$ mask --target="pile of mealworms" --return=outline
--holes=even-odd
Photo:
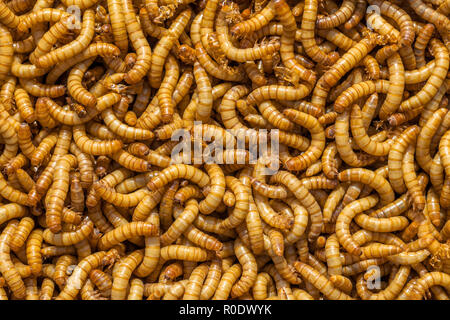
[[[233,0],[0,0],[0,299],[52,300],[263,299],[279,300],[422,299],[450,300],[450,84],[449,61],[450,39],[450,0]]]

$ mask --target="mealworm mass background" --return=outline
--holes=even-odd
[[[449,300],[450,290],[450,54],[450,0],[234,0],[0,0],[0,299],[31,300],[256,299],[286,300],[415,299]],[[185,147],[175,158],[183,132]],[[211,148],[212,143],[228,147]]]

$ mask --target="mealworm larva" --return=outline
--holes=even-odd
[[[4,109],[9,112],[9,111],[13,109],[13,96],[17,81],[17,78],[12,76],[8,76],[4,81],[4,82],[1,87],[0,94],[0,100],[4,105]],[[9,113],[5,113],[2,110],[2,114],[7,114]]]
[[[234,248],[235,254],[239,261],[242,267],[242,276],[237,282],[233,284],[231,291],[231,297],[237,297],[241,296],[250,289],[253,285],[256,279],[257,273],[257,268],[256,261],[254,257],[249,248],[244,245],[240,239],[237,239],[234,243]]]
[[[410,145],[407,149],[404,155],[402,162],[402,169],[404,182],[413,201],[413,210],[423,211],[425,204],[425,196],[423,191],[418,181],[414,168],[414,155],[415,149],[413,145]]]
[[[74,265],[77,261],[77,259],[73,256],[67,255],[63,255],[58,258],[58,259],[55,266],[55,272],[53,278],[53,279],[58,286],[63,287],[65,286],[68,277],[67,274],[67,270],[69,266]]]
[[[400,34],[399,45],[403,47],[409,46],[412,44],[415,35],[412,21],[408,14],[401,8],[394,4],[388,1],[378,0],[372,0],[368,2],[373,5],[377,5],[380,9],[380,13],[381,13],[391,18],[396,21],[400,28]]]
[[[342,290],[344,293],[349,294],[350,294],[353,288],[353,285],[350,279],[344,276],[340,275],[331,275],[329,279],[333,284],[336,288]]]
[[[356,1],[344,1],[339,9],[332,13],[326,16],[322,16],[318,17],[316,22],[316,26],[321,29],[330,29],[338,26],[344,23],[351,17],[354,10],[356,6]]]
[[[179,260],[192,261],[199,262],[208,260],[210,255],[206,250],[196,247],[187,246],[183,245],[169,245],[161,249],[160,257],[165,260],[174,260],[172,259]]]
[[[147,185],[149,189],[153,191],[163,187],[165,185],[176,179],[187,179],[196,184],[202,188],[209,184],[210,180],[207,174],[195,167],[188,165],[180,164],[176,164],[168,167],[161,171],[159,175],[151,179]]]
[[[240,265],[241,264],[235,264],[229,268],[222,276],[212,299],[215,300],[223,300],[227,299],[229,295],[233,285],[237,280],[242,273],[242,269]]]
[[[257,276],[255,283],[252,290],[253,297],[257,300],[264,300],[269,297],[272,297],[276,295],[275,286],[272,279],[268,273],[264,272],[260,272]]]
[[[310,230],[308,236],[309,241],[315,240],[319,235],[322,228],[323,223],[322,212],[320,207],[317,202],[307,189],[302,185],[301,181],[292,174],[286,171],[280,171],[271,177],[271,182],[281,183],[285,185],[289,189],[305,208],[308,212],[310,216],[311,220],[311,225]]]
[[[9,244],[11,249],[14,251],[18,251],[25,243],[32,230],[34,227],[34,220],[28,217],[24,217],[26,218],[21,219]]]
[[[226,6],[223,6],[220,10],[217,16],[215,23],[216,30],[221,49],[229,59],[240,62],[259,59],[263,56],[270,55],[279,49],[280,45],[276,42],[274,43],[270,42],[266,45],[261,45],[258,47],[246,48],[242,48],[244,49],[234,47],[230,40],[229,30],[225,18]]]
[[[50,300],[52,299],[55,287],[54,281],[52,279],[45,277],[42,282],[39,296],[39,300]]]
[[[231,189],[235,196],[236,202],[233,210],[231,214],[225,219],[221,222],[219,228],[227,228],[229,229],[234,228],[240,224],[244,221],[249,207],[249,190],[242,184],[240,180],[230,176],[226,176],[225,179],[227,187]]]
[[[309,281],[326,296],[330,299],[335,300],[352,300],[352,298],[343,292],[334,287],[334,285],[324,276],[319,274],[317,270],[314,269],[308,265],[298,261],[294,263],[294,266],[299,273],[306,279]]]
[[[433,160],[431,157],[429,148],[430,148],[431,139],[437,130],[438,130],[439,126],[447,113],[447,109],[442,108],[433,113],[433,114],[427,121],[422,128],[420,133],[417,138],[416,153],[416,158],[418,163],[426,172],[430,172],[431,164]]]
[[[339,254],[339,244],[337,236],[334,234],[329,237],[328,238],[325,245],[325,252],[327,261],[327,265],[328,269],[327,271],[329,275],[341,275],[342,271],[342,263]]]
[[[312,163],[319,158],[322,153],[325,146],[325,137],[322,125],[317,121],[317,119],[305,113],[296,110],[290,109],[286,109],[283,113],[293,122],[303,126],[309,130],[311,134],[311,141],[310,145],[306,151],[299,156],[290,159],[285,162],[285,165],[288,170],[302,170],[308,167]]]
[[[24,205],[29,205],[28,196],[28,195],[13,187],[5,180],[2,174],[0,174],[0,195],[4,198],[14,203],[11,204]],[[15,212],[17,211],[13,210],[11,211]],[[8,215],[5,217],[8,218]]]
[[[415,0],[410,3],[411,8],[422,18],[427,21],[434,24],[438,29],[445,30],[445,26],[448,26],[448,17],[438,11],[435,10],[420,0]]]
[[[30,192],[33,187],[35,186],[35,182],[34,181],[28,173],[22,169],[18,169],[15,173],[17,178],[20,185],[26,192]]]
[[[401,58],[396,52],[391,57],[387,59],[389,70],[390,78],[390,84],[385,101],[381,107],[379,114],[380,119],[384,120],[390,115],[396,111],[399,107],[403,97],[404,83],[404,70]]]
[[[185,280],[181,280],[172,285],[167,291],[164,295],[162,300],[179,300],[183,295],[185,290],[186,284],[187,286],[188,281],[186,278]]]
[[[74,211],[79,212],[83,212],[84,210],[84,198],[85,200],[84,193],[82,187],[79,173],[75,173],[72,177],[70,184],[70,193],[71,205]]]
[[[191,199],[186,202],[186,205],[183,211],[170,226],[166,232],[161,235],[161,242],[163,246],[173,243],[189,226],[195,219],[198,213],[198,204],[195,199]]]
[[[87,279],[80,291],[80,295],[82,300],[106,300],[106,298],[100,296],[100,294],[96,291],[92,282],[90,279]]]
[[[41,249],[41,252],[42,256],[46,257],[50,257],[63,255],[68,254],[66,255],[71,255],[75,254],[75,248],[72,246],[49,246]]]
[[[384,177],[377,173],[373,171],[367,169],[359,168],[354,168],[352,169],[348,169],[343,171],[338,174],[338,179],[343,182],[352,181],[361,182],[368,185],[374,189],[379,193],[380,197],[380,202],[385,205],[391,202],[395,199],[394,193],[388,181]]]
[[[402,102],[398,110],[401,112],[414,109],[420,106],[423,106],[429,102],[438,91],[444,80],[444,77],[449,68],[449,60],[450,60],[447,48],[437,39],[432,39],[430,42],[431,53],[435,56],[435,68],[428,79],[426,83],[423,87],[417,94]]]
[[[231,191],[227,190],[225,192],[222,200],[225,205],[225,206],[229,207],[233,207],[235,204],[235,200],[236,200],[234,195]]]
[[[30,277],[23,280],[26,287],[26,293],[25,300],[39,300],[39,290],[37,286],[37,281],[36,277]]]
[[[426,290],[431,287],[435,285],[441,285],[448,289],[450,278],[446,273],[440,272],[428,272],[424,274],[418,279],[414,279],[409,282],[404,288],[404,289],[397,298],[399,300],[404,300],[408,299],[415,300],[421,300],[425,294]],[[406,290],[411,284],[412,286],[411,291]]]
[[[189,278],[189,280],[185,288],[185,291],[183,296],[183,300],[199,300],[203,282],[206,277],[208,273],[209,266],[205,262],[194,269]]]
[[[94,19],[95,15],[93,10],[87,8],[83,14],[81,30],[79,36],[73,41],[63,46],[49,52],[39,57],[36,57],[35,65],[41,68],[47,68],[65,60],[67,60],[75,56],[80,53],[87,48],[92,39],[94,35]]]
[[[336,189],[331,192],[327,198],[323,208],[323,218],[325,223],[327,223],[331,221],[333,214],[335,210],[338,206],[339,202],[343,199],[346,192],[346,188],[343,184],[339,184]]]
[[[125,1],[122,3],[124,12],[124,20],[129,39],[137,55],[136,62],[130,70],[126,73],[124,80],[129,84],[134,84],[139,82],[146,75],[150,68],[151,64],[151,50],[138,21],[131,1]]]
[[[110,155],[110,157],[124,167],[130,170],[138,172],[146,172],[150,169],[151,165],[146,161],[140,158],[134,156],[126,151],[122,149]]]
[[[280,112],[279,111],[276,106],[272,101],[263,101],[258,107],[263,117],[271,124],[275,127],[286,131],[290,131],[294,128],[294,124]]]
[[[130,278],[132,273],[140,263],[143,258],[143,250],[136,250],[121,260],[121,261],[117,268],[113,272],[113,282],[111,290],[111,300],[124,300],[126,296],[126,290]]]
[[[41,250],[43,239],[43,234],[41,229],[34,229],[29,236],[27,240],[26,247],[26,253],[28,265],[30,266],[33,275],[37,275],[41,272],[43,260],[42,259]]]
[[[337,219],[336,224],[336,234],[340,242],[345,249],[352,254],[359,256],[362,252],[361,249],[355,242],[350,235],[349,226],[352,219],[359,213],[371,208],[376,205],[378,201],[378,197],[374,196],[369,196],[352,202],[344,207]]]
[[[161,110],[161,118],[164,123],[168,123],[172,122],[175,108],[175,103],[172,98],[173,93],[179,76],[179,68],[178,64],[176,60],[173,56],[169,54],[166,60],[165,65],[165,70],[166,70],[164,78],[157,93],[159,103]]]
[[[58,63],[48,74],[46,80],[47,83],[50,84],[54,83],[63,73],[71,67],[85,60],[99,55],[103,57],[106,61],[111,61],[110,67],[116,72],[124,72],[126,67],[125,63],[118,56],[120,52],[119,48],[112,44],[99,42],[91,44],[82,52],[70,59],[66,61]]]
[[[196,111],[196,118],[198,121],[207,122],[209,121],[210,115],[212,109],[212,105],[213,99],[211,89],[211,84],[207,76],[205,69],[203,69],[199,62],[194,63],[194,74],[195,80],[197,84],[198,96],[198,101]]]
[[[319,189],[334,189],[338,184],[339,183],[335,180],[331,180],[325,177],[321,176],[316,176],[312,177],[307,177],[300,180],[302,184],[305,188],[309,190],[314,189],[318,189],[315,191],[319,191]]]
[[[114,39],[114,42],[124,55],[128,50],[128,39],[125,21],[125,15],[123,14],[124,8],[123,10],[123,5],[121,1],[113,0],[108,0],[107,2],[109,14],[111,22],[112,31]]]
[[[270,22],[274,18],[276,14],[275,10],[274,1],[269,1],[265,7],[254,15],[251,18],[235,24],[229,29],[233,37],[236,37],[242,35],[250,34],[262,28]]]
[[[318,2],[314,0],[309,1],[305,1],[305,6],[303,11],[301,28],[302,34],[301,38],[302,44],[306,52],[310,58],[319,63],[326,65],[331,65],[335,63],[338,58],[337,53],[330,54],[326,54],[318,47],[316,42],[314,38],[314,31],[316,23],[317,14],[318,6]]]
[[[155,236],[159,231],[157,227],[152,224],[140,221],[136,222],[131,222],[123,225],[103,235],[100,239],[98,243],[99,249],[108,249],[128,239],[138,236]]]
[[[113,188],[108,186],[104,183],[99,181],[94,183],[92,187],[95,191],[95,193],[106,201],[110,203],[119,207],[123,207],[128,208],[137,205],[145,196],[149,194],[149,191],[144,187],[139,189],[134,192],[128,193],[129,194],[124,194],[116,192]]]
[[[0,236],[0,252],[1,256],[0,265],[0,270],[9,287],[17,298],[24,298],[26,293],[25,285],[19,273],[15,267],[11,260],[10,253],[10,248],[8,244],[18,224],[18,220],[11,220],[8,224]]]
[[[72,155],[66,155],[57,160],[56,167],[53,176],[53,183],[46,196],[49,200],[45,200],[46,210],[46,223],[51,232],[56,233],[61,230],[61,216],[65,198],[66,198],[69,187],[69,173],[70,169],[76,166],[76,157]]]
[[[98,268],[107,254],[107,252],[103,251],[99,251],[88,256],[81,260],[72,272],[71,276],[67,279],[66,284],[64,288],[56,298],[58,300],[74,300],[85,282],[88,278],[91,270]]]
[[[90,107],[95,107],[97,101],[96,97],[83,86],[82,81],[83,77],[87,70],[94,61],[96,59],[92,58],[82,62],[78,64],[72,68],[69,74],[68,81],[68,92],[75,100],[79,102],[83,105]]]
[[[11,10],[15,10],[7,5],[3,1],[0,6],[1,17],[0,21],[9,28],[15,29],[19,24],[20,22],[20,18]]]
[[[21,153],[20,153],[9,161],[8,162],[4,167],[4,171],[8,177],[8,179],[11,179],[18,169],[20,169],[28,165],[28,159]]]
[[[73,137],[75,142],[82,152],[89,154],[96,155],[109,155],[114,153],[118,151],[122,148],[123,144],[121,141],[116,139],[112,140],[96,141],[91,139],[86,135],[85,126],[84,124],[80,125],[75,125],[73,128]]]
[[[16,105],[22,117],[27,123],[31,123],[35,121],[36,119],[35,112],[32,105],[30,98],[27,92],[21,88],[17,86],[14,92],[14,97]]]
[[[425,57],[425,50],[434,32],[435,28],[436,27],[432,24],[426,24],[418,35],[414,44],[414,52],[416,59],[416,65],[418,69],[426,64]]]
[[[131,280],[129,293],[128,296],[128,300],[142,300],[144,291],[144,284],[142,280],[135,278],[132,280]]]
[[[81,224],[78,229],[79,230],[74,231],[62,232],[55,234],[49,229],[45,229],[43,233],[44,240],[49,243],[58,246],[67,246],[75,244],[87,238],[88,235],[92,232],[93,228],[93,223],[89,219],[85,219]]]
[[[156,46],[153,51],[151,58],[151,67],[149,73],[150,85],[154,88],[158,88],[161,82],[161,78],[163,66],[167,56],[170,50],[173,46],[176,39],[178,39],[181,34],[186,26],[190,18],[192,13],[190,9],[187,9],[180,13],[167,30],[161,38]]]
[[[287,197],[288,193],[286,189],[282,186],[272,185],[268,185],[254,178],[253,180],[252,178],[252,185],[255,190],[256,191],[262,195],[268,197],[276,199],[283,199]]]
[[[56,144],[58,137],[57,133],[53,132],[46,136],[37,147],[35,147],[33,154],[32,152],[31,160],[31,164],[34,166],[39,166],[45,161],[43,160],[48,161],[49,159],[49,154],[51,150]],[[19,140],[20,142],[20,137]]]
[[[141,128],[137,128],[124,124],[114,113],[111,108],[106,108],[108,109],[103,110],[101,114],[104,122],[107,127],[114,133],[121,137],[128,139],[139,140],[145,140],[153,138],[154,134],[149,130]]]

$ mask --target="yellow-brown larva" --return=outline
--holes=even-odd
[[[450,0],[410,0],[406,6],[399,0],[288,1],[284,0],[142,0],[61,0],[12,0],[0,3],[0,159],[0,299],[51,300],[235,299],[280,300],[358,299],[362,300],[425,299],[448,300],[450,265],[450,224],[448,220],[450,197],[449,29]],[[370,284],[373,279],[382,279],[376,290]]]

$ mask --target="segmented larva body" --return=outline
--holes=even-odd
[[[241,274],[242,273],[242,269],[240,265],[241,264],[234,264],[223,274],[218,285],[214,295],[212,299],[215,300],[225,300],[227,299],[229,295],[233,285],[237,280]]]
[[[333,284],[324,276],[319,274],[318,271],[308,265],[298,261],[294,263],[294,266],[299,273],[325,295],[330,299],[337,300],[352,300],[352,298],[346,294],[335,288]]]
[[[322,64],[327,65],[331,65],[335,63],[338,57],[337,53],[327,55],[318,47],[314,38],[314,31],[316,22],[318,6],[318,2],[314,0],[309,1],[305,1],[305,6],[303,12],[301,28],[302,34],[301,38],[303,46],[307,54],[315,61]]]
[[[312,163],[318,159],[322,153],[325,146],[325,137],[323,128],[316,118],[305,113],[291,109],[287,109],[283,112],[289,119],[295,123],[303,126],[308,129],[311,133],[311,142],[309,147],[304,153],[299,156],[290,159],[285,162],[285,165],[288,170],[303,170],[308,167]]]
[[[231,41],[227,24],[224,17],[225,13],[225,7],[222,7],[219,12],[216,19],[215,24],[218,39],[222,50],[229,59],[240,62],[257,60],[264,56],[270,55],[276,51],[281,47],[277,42],[273,43],[270,42],[266,45],[261,45],[258,47],[246,48],[242,48],[244,49],[234,47]]]
[[[196,120],[204,122],[209,122],[210,115],[212,108],[213,99],[211,90],[211,84],[208,77],[206,71],[197,61],[194,65],[194,75],[197,86],[198,94],[198,101],[196,111]]]
[[[163,187],[165,185],[176,179],[187,179],[194,183],[196,183],[201,189],[210,183],[210,178],[204,172],[197,168],[189,165],[179,164],[175,164],[177,165],[172,165],[160,172],[160,174],[155,177],[151,179],[147,185],[149,189],[153,191]]]
[[[157,94],[158,99],[161,110],[161,118],[164,123],[168,123],[172,122],[176,103],[172,100],[172,95],[175,89],[176,83],[179,77],[179,68],[178,63],[172,55],[168,55],[165,64],[165,75]]]
[[[49,229],[45,229],[43,235],[45,241],[51,244],[58,246],[68,246],[76,244],[87,238],[89,234],[93,231],[93,223],[89,219],[85,219],[82,223],[77,230],[73,231],[62,232],[55,234]]]
[[[409,144],[414,143],[418,134],[420,130],[418,126],[410,126],[395,140],[393,144],[389,153],[388,159],[389,175],[389,181],[394,191],[398,193],[402,193],[406,191],[406,188],[403,179],[401,170],[402,166],[401,161],[406,150]]]
[[[11,220],[8,224],[0,236],[0,256],[1,254],[0,270],[9,287],[17,298],[24,298],[26,294],[26,290],[25,285],[18,271],[11,260],[9,242],[16,229],[18,224],[18,220]]]
[[[244,245],[240,239],[237,239],[234,244],[234,250],[237,258],[242,266],[242,274],[241,279],[234,284],[231,290],[231,297],[237,297],[241,296],[251,288],[256,280],[257,274],[257,268],[256,261],[254,257],[249,248]]]
[[[77,261],[77,260],[74,256],[68,255],[63,255],[58,258],[58,259],[55,266],[55,272],[53,278],[53,279],[58,286],[63,287],[65,286],[68,277],[67,274],[67,270],[69,266],[74,265]]]
[[[128,35],[130,41],[137,54],[136,62],[130,70],[126,73],[124,80],[129,84],[133,84],[137,83],[146,75],[150,68],[151,64],[151,49],[146,39],[139,23],[138,23],[136,15],[131,1],[125,1],[121,4],[123,4],[124,13],[124,17],[126,28]]]
[[[187,283],[183,297],[183,300],[199,300],[202,287],[204,281],[208,274],[209,266],[205,262],[194,269],[189,278],[189,282]]]
[[[261,29],[266,25],[274,18],[276,14],[275,10],[274,1],[269,1],[265,7],[254,15],[249,19],[237,23],[230,28],[230,31],[233,36],[246,35]]]
[[[143,250],[136,250],[124,258],[113,272],[113,283],[111,289],[111,300],[124,300],[126,296],[126,291],[128,284],[130,278],[132,273],[136,268],[143,258]]]

